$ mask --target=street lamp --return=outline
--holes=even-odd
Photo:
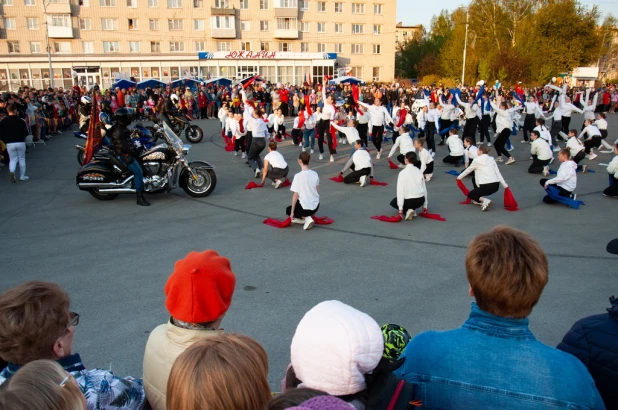
[[[466,25],[465,36],[463,54],[463,61],[462,72],[461,81],[462,87],[464,86],[465,82],[465,68],[466,64],[467,44],[468,33],[469,21],[469,5],[466,9]]]
[[[52,89],[54,86],[54,77],[51,58],[51,48],[49,40],[49,24],[47,12],[47,7],[49,3],[49,0],[43,0],[42,2],[44,9],[45,24],[46,28],[45,32],[46,36],[46,46],[48,57],[49,68],[50,74],[50,82]]]

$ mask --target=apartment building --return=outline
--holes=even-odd
[[[309,73],[318,83],[324,74],[333,75],[344,73],[370,81],[388,82],[394,80],[396,0],[67,0],[0,0],[0,90],[15,90],[23,84],[39,88],[50,85],[68,87],[76,81],[82,84],[99,84],[108,88],[116,78],[132,77],[137,81],[153,77],[167,82],[186,77],[212,78],[221,76],[237,80],[260,73],[268,81],[301,84]],[[52,72],[48,61],[46,34],[49,38]]]
[[[398,22],[395,28],[396,33],[395,34],[395,41],[398,46],[403,46],[406,42],[410,41],[417,35],[422,35],[423,31],[423,25],[405,25],[404,26],[402,22]]]

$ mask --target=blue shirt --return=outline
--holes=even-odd
[[[571,355],[540,343],[528,328],[528,319],[511,319],[495,316],[483,311],[473,302],[469,318],[460,328],[443,332],[430,331],[417,335],[408,345],[402,355],[406,359],[403,366],[394,373],[405,381],[420,384],[420,398],[424,409],[501,409],[601,409],[605,408],[591,376],[583,364]]]

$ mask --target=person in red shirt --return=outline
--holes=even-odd
[[[124,90],[120,90],[117,86],[116,90],[116,94],[118,106],[118,108],[121,108],[125,106],[125,94]]]
[[[610,106],[610,94],[609,90],[606,89],[603,95],[603,104],[604,106],[603,111],[608,111]]]
[[[200,91],[200,92],[198,96],[198,106],[200,113],[200,118],[204,119],[208,119],[207,109],[208,105],[208,101],[206,95],[204,91]]]
[[[288,112],[289,106],[288,107],[289,97],[289,91],[282,86],[279,92],[281,104],[279,108],[280,108],[284,116],[288,116]]]

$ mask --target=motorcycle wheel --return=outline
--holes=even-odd
[[[202,130],[199,126],[195,125],[190,125],[185,131],[185,136],[188,142],[193,143],[200,143],[203,138],[203,132]]]
[[[77,154],[77,158],[78,164],[81,166],[85,164],[83,164],[85,153],[82,151],[78,151]]]
[[[95,190],[94,188],[89,190],[89,193],[95,198],[102,201],[111,200],[115,199],[120,194],[110,194],[100,193],[96,188]]]
[[[196,181],[194,181],[190,173],[186,172],[185,175],[185,180],[182,187],[187,194],[193,197],[205,197],[211,194],[215,188],[217,181],[215,172],[211,169],[194,169],[198,177]]]

